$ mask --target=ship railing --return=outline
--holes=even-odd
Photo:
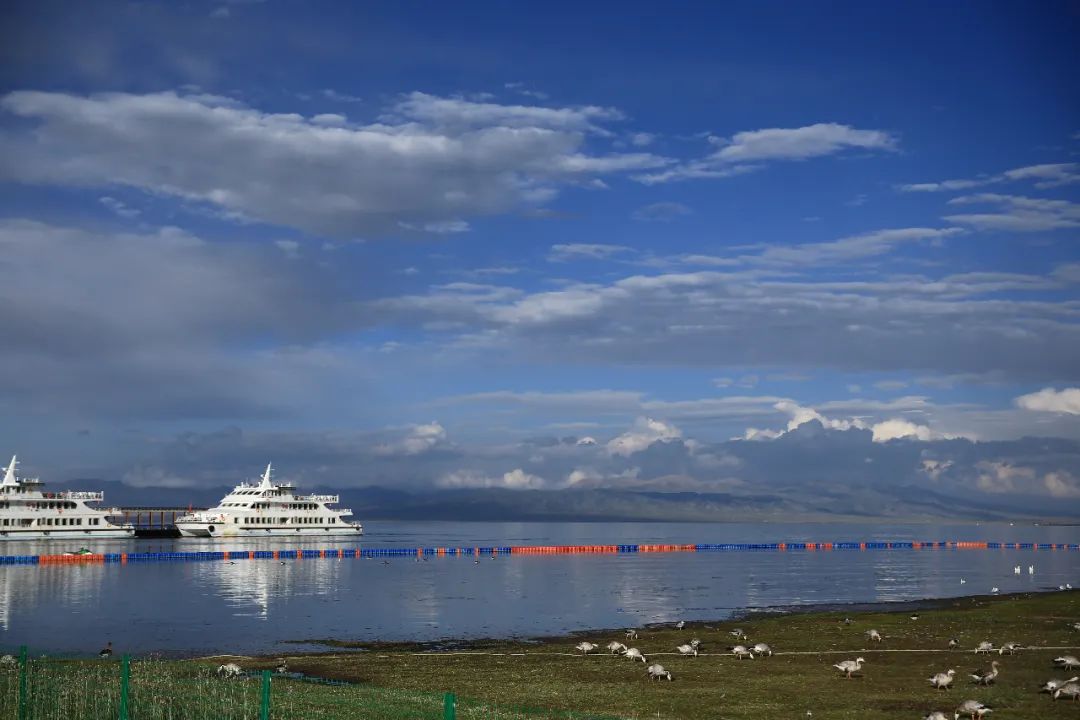
[[[104,496],[103,491],[65,491],[51,494],[59,499],[98,501],[102,501]]]
[[[300,501],[328,503],[333,504],[339,503],[339,495],[319,495],[311,494],[313,495],[301,496],[297,496],[296,500]]]
[[[347,516],[353,514],[351,509],[345,508],[337,508],[333,510],[333,512],[342,516]]]

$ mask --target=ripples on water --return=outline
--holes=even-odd
[[[985,593],[996,585],[1004,592],[1043,589],[1069,583],[1080,587],[1080,551],[987,551],[895,550],[891,551],[808,551],[480,557],[433,557],[418,563],[413,558],[369,559],[158,563],[118,565],[0,567],[0,652],[25,643],[37,651],[91,653],[109,640],[125,652],[160,650],[179,654],[221,652],[287,652],[281,641],[320,638],[359,640],[428,640],[444,638],[527,637],[590,628],[631,626],[682,619],[721,619],[737,609],[795,605],[906,600]],[[701,524],[365,523],[364,547],[734,542],[994,540],[1013,542],[1077,542],[1076,528],[993,525],[935,526],[927,525]],[[355,547],[335,540],[256,540],[102,541],[90,546],[96,551],[228,550]],[[77,548],[63,543],[9,543],[0,552],[10,554],[54,553]],[[1025,572],[1032,562],[1037,567],[1034,577]],[[1011,569],[1022,564],[1020,577]]]

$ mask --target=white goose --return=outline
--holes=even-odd
[[[1069,670],[1080,667],[1080,661],[1075,656],[1069,655],[1065,655],[1054,659],[1054,663],[1062,667],[1067,670]]]
[[[744,645],[736,645],[730,651],[740,660],[745,658],[754,659],[754,653]]]
[[[765,655],[772,656],[773,652],[772,648],[768,644],[764,643],[757,643],[752,647],[752,651],[759,656]]]
[[[868,640],[874,642],[882,642],[883,639],[879,631],[875,629],[872,629],[865,632],[865,634]]]
[[[859,657],[855,660],[845,660],[832,666],[846,675],[847,679],[851,678],[852,674],[861,670],[861,665],[866,662],[863,657]]]
[[[685,656],[692,656],[696,657],[698,655],[698,651],[697,647],[689,644],[684,644],[676,647],[676,650],[681,654]]]
[[[923,720],[950,720],[947,715],[943,712],[939,711],[934,711],[923,717]]]
[[[625,638],[629,640],[634,640],[638,639],[638,632],[634,629],[630,628],[625,631]]]
[[[953,638],[949,640],[948,645],[949,648],[955,648],[959,646],[960,644],[959,640],[957,638]]]
[[[593,643],[587,641],[583,641],[575,646],[575,649],[580,651],[586,655],[591,652],[595,651],[599,646]]]
[[[963,716],[967,716],[972,720],[977,720],[992,712],[991,708],[976,700],[966,700],[959,706],[954,714],[954,720],[958,720]]]
[[[727,633],[736,639],[746,639],[747,637],[744,631],[740,628],[736,628]]]
[[[643,664],[647,664],[647,659],[639,649],[631,647],[626,650],[623,656],[634,660],[640,659],[643,663]]]
[[[1069,683],[1074,683],[1080,681],[1080,677],[1075,677],[1065,680],[1059,680],[1053,679],[1049,680],[1040,688],[1040,692],[1053,693],[1058,689]]]
[[[1080,684],[1073,682],[1068,682],[1056,690],[1052,696],[1054,700],[1061,698],[1071,699],[1075,701],[1080,699]]]
[[[617,654],[621,654],[625,652],[627,648],[624,644],[616,641],[613,641],[607,644],[606,649],[613,655]]]
[[[1023,648],[1022,644],[1015,642],[1005,642],[999,649],[999,655],[1008,654],[1013,655],[1018,650]]]
[[[228,663],[219,666],[216,671],[219,676],[226,678],[238,677],[242,675],[243,672],[239,665],[232,663]]]
[[[994,650],[992,643],[988,641],[983,641],[979,643],[974,652],[976,654],[982,653],[989,654]]]
[[[971,678],[974,683],[988,686],[996,681],[996,679],[999,674],[999,662],[993,661],[989,670],[983,671],[976,671],[970,675]]]
[[[671,673],[665,669],[661,664],[654,664],[647,667],[647,672],[650,680],[658,680],[665,677],[671,682],[672,678]]]
[[[686,624],[685,621],[680,620],[680,621],[675,624],[676,629],[680,630],[684,628]]]
[[[938,673],[928,679],[933,688],[949,690],[954,680],[955,673],[955,669],[950,669],[943,673]]]

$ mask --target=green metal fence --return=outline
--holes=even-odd
[[[213,667],[190,662],[154,659],[74,660],[30,656],[24,646],[16,656],[0,663],[0,720],[260,720],[365,720],[473,720],[532,720],[536,718],[561,718],[565,720],[604,720],[598,716],[567,711],[498,706],[445,693],[401,690],[274,674],[267,670],[231,679],[219,676]]]

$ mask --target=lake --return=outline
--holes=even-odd
[[[1067,582],[1080,587],[1080,552],[1015,550],[871,550],[849,551],[732,552],[535,556],[464,557],[394,558],[386,565],[379,559],[319,559],[271,561],[141,563],[75,566],[0,566],[0,651],[9,652],[21,644],[49,654],[91,654],[111,640],[119,652],[185,655],[220,653],[285,653],[314,648],[284,642],[317,638],[352,640],[434,640],[446,638],[529,637],[592,628],[621,628],[651,623],[728,618],[734,611],[805,605],[913,600],[987,593],[996,585],[1003,593],[1054,588]],[[932,525],[877,524],[463,523],[366,522],[362,547],[381,547],[585,544],[975,540],[1054,543],[1077,542],[1078,528],[999,524]],[[357,547],[344,540],[183,540],[100,541],[88,546],[96,552],[130,552]],[[78,548],[78,543],[19,542],[0,545],[0,554],[57,553]]]

